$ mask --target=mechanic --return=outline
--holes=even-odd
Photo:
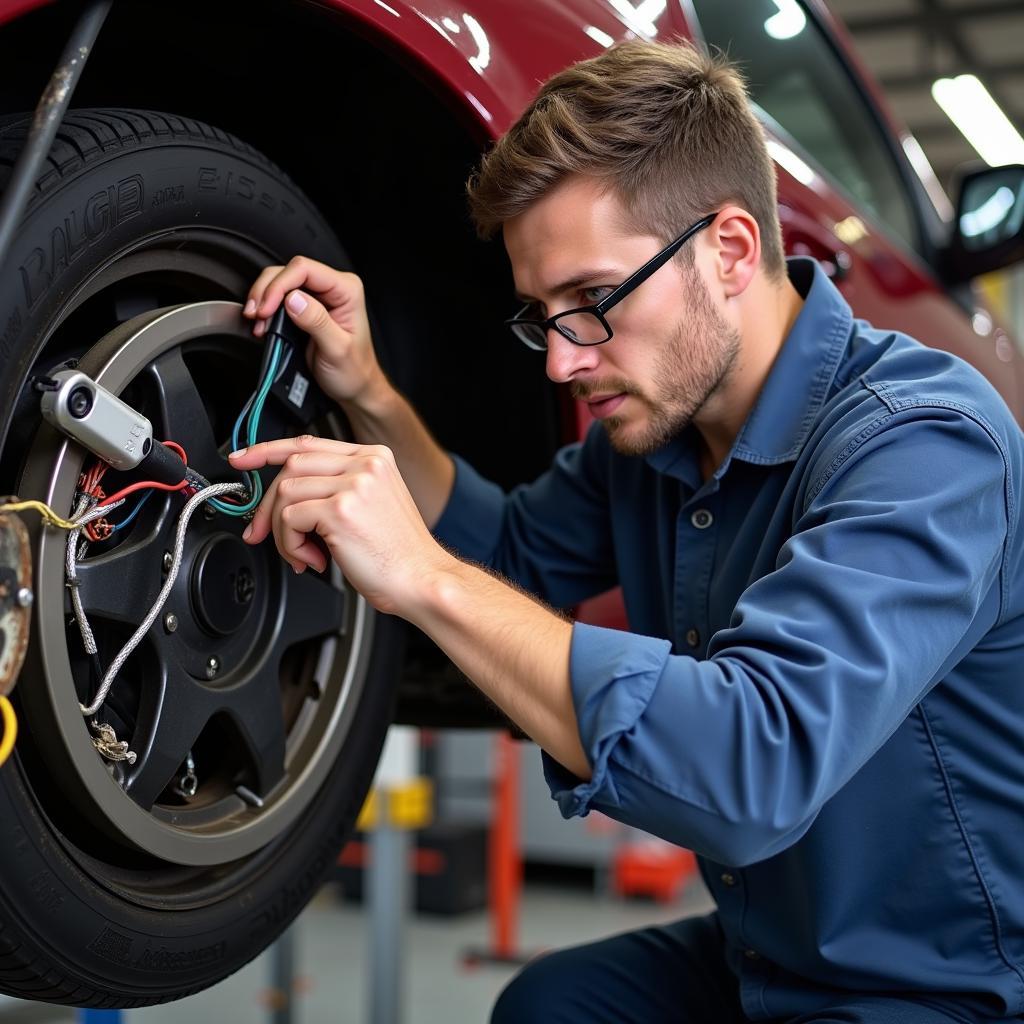
[[[281,301],[311,339],[314,375],[348,415],[360,444],[306,437],[262,443],[231,457],[236,469],[283,465],[247,532],[251,544],[269,536],[297,572],[327,564],[317,534],[348,579],[379,611],[400,615],[428,633],[478,687],[543,748],[546,778],[565,817],[595,810],[696,851],[718,912],[550,954],[525,967],[497,1000],[494,1022],[956,1022],[1011,1018],[1024,1010],[1024,852],[1020,827],[1024,774],[1022,538],[1017,528],[1024,446],[1011,412],[978,372],[952,356],[856,318],[816,261],[784,258],[773,166],[736,69],[683,45],[628,42],[555,75],[469,181],[471,209],[481,234],[502,232],[524,307],[511,329],[545,354],[547,375],[588,405],[597,422],[536,481],[507,494],[443,451],[376,363],[359,278],[302,258],[261,273],[245,306],[258,336]],[[621,584],[632,633],[574,623],[558,611]]]

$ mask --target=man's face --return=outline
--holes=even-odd
[[[739,337],[717,310],[697,267],[686,274],[671,260],[606,314],[615,335],[605,345],[578,347],[552,329],[548,334],[547,375],[555,382],[569,384],[573,397],[586,403],[594,417],[601,420],[615,449],[625,455],[648,455],[681,431],[727,378],[739,352]],[[662,248],[663,240],[633,233],[626,225],[625,209],[617,198],[586,179],[574,177],[504,224],[504,239],[511,260],[517,291],[526,301],[538,301],[546,316],[599,301]],[[698,243],[699,235],[685,244]]]

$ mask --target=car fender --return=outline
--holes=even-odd
[[[471,0],[454,7],[445,0],[418,0],[414,3],[403,0],[332,0],[330,6],[391,49],[398,49],[406,61],[462,105],[486,137],[495,139],[510,127],[533,98],[541,82],[573,62],[597,55],[613,42],[641,34],[649,38],[674,36],[686,31],[675,5],[668,4],[654,21],[638,21],[627,2],[615,5],[595,0],[534,0],[527,19],[520,4],[506,0]]]

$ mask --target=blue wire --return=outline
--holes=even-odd
[[[146,501],[151,497],[154,492],[148,489],[128,516],[124,519],[112,526],[112,531],[115,532],[127,527],[138,515]]]

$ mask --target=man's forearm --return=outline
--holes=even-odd
[[[384,444],[393,451],[401,474],[428,528],[432,529],[439,519],[448,501],[454,481],[454,464],[446,452],[436,443],[423,422],[407,400],[388,384],[357,406],[345,403],[344,408],[355,433],[355,440],[361,444]]]
[[[590,778],[590,767],[580,741],[570,685],[569,660],[573,624],[491,574],[453,558],[448,566],[428,581],[416,606],[402,611],[407,618],[429,635],[464,673],[528,735],[569,771],[581,778]]]

